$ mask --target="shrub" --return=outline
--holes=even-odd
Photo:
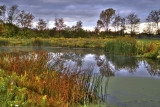
[[[143,57],[152,58],[158,58],[156,57],[160,54],[158,53],[160,49],[160,45],[158,41],[153,41],[149,43],[148,43],[146,47],[145,52],[143,56]]]

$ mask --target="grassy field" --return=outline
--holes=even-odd
[[[136,39],[138,40],[144,43],[144,44],[148,44],[149,42],[156,41],[160,42],[160,39]]]

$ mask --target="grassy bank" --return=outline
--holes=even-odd
[[[45,38],[47,39],[41,38],[24,39],[10,38],[0,38],[0,46],[46,46],[59,47],[84,48],[100,48],[105,49],[105,51],[110,53],[124,55],[128,55],[141,56],[151,58],[155,58],[160,57],[159,46],[160,48],[160,40],[152,39],[137,39],[130,37],[119,37],[115,38],[108,38],[104,39],[100,38]]]
[[[109,40],[111,39],[106,39],[98,38],[100,39],[92,38],[52,38],[46,39],[42,38],[44,39],[40,38],[26,39],[8,38],[0,38],[0,40],[4,40],[9,42],[9,44],[7,45],[14,46],[18,46],[16,45],[21,46],[45,46],[60,47],[72,47],[87,48],[104,48],[104,43]]]
[[[130,37],[117,37],[117,38],[110,40],[105,43],[105,47],[104,48],[106,52],[112,53],[116,55],[118,54],[121,55],[127,55],[142,56],[148,58],[159,58],[160,52],[160,42],[155,40],[154,41],[150,40],[152,41],[146,40],[138,40],[134,38]]]
[[[69,72],[69,68],[65,70],[62,74],[62,72],[57,72],[53,70],[49,69],[49,67],[45,65],[49,59],[48,55],[46,52],[42,51],[40,52],[32,52],[28,53],[24,52],[12,53],[1,53],[0,56],[0,104],[3,106],[38,106],[43,107],[47,106],[51,107],[65,107],[77,105],[78,106],[87,105],[91,103],[96,103],[96,102],[98,98],[94,91],[96,91],[96,88],[90,86],[90,82],[91,76],[87,74],[82,71]],[[87,72],[89,71],[84,71]]]

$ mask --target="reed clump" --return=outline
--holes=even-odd
[[[10,44],[10,42],[6,39],[0,39],[0,46],[6,46]]]
[[[38,38],[34,39],[29,45],[34,46],[51,46],[51,42],[49,40],[45,40]]]
[[[44,51],[39,51],[41,52],[24,52],[1,53],[0,56],[0,77],[1,81],[0,83],[2,87],[0,87],[0,96],[1,96],[3,92],[3,96],[0,100],[4,106],[16,106],[14,105],[23,106],[39,106],[60,107],[66,107],[76,105],[84,105],[90,103],[95,103],[98,98],[94,92],[89,88],[90,80],[90,76],[81,71],[73,72],[69,72],[68,70],[65,72],[57,72],[48,68],[47,63],[50,59],[49,54],[48,53]]]
[[[136,49],[137,44],[136,46],[137,42],[136,39],[131,37],[118,37],[112,40],[107,41],[105,44],[105,51],[110,53],[124,55],[136,55],[137,53],[137,47]]]

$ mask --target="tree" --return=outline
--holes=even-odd
[[[127,21],[130,27],[131,32],[130,30],[131,35],[132,37],[134,32],[135,34],[135,30],[138,26],[138,22],[139,24],[140,20],[135,13],[130,13],[127,17]]]
[[[152,10],[149,15],[149,17],[148,15],[149,21],[154,22],[156,24],[158,33],[160,33],[159,31],[159,27],[160,15],[160,9],[159,11],[157,10]]]
[[[146,18],[147,24],[147,26],[146,33],[151,34],[152,30],[152,21],[151,16],[149,16]]]
[[[58,18],[60,19],[56,18],[55,21],[55,25],[57,30],[64,30],[64,29],[66,25],[65,26],[63,18]]]
[[[111,8],[108,8],[110,9],[103,10],[100,15],[100,18],[97,22],[97,27],[102,28],[103,28],[107,31],[109,31],[109,25],[111,21],[112,20],[114,15],[115,15],[115,10]]]
[[[8,23],[13,24],[13,23],[16,19],[17,16],[19,12],[18,7],[18,5],[14,5],[10,7],[8,14],[8,19],[7,17]]]
[[[120,26],[121,18],[119,15],[115,15],[114,18],[113,24],[111,24],[115,27],[115,31],[118,31]]]
[[[55,19],[55,26],[59,33],[59,38],[60,36],[60,34],[63,29],[64,31],[66,24],[65,26],[63,18],[58,18],[60,19],[56,18]]]
[[[6,7],[7,6],[4,5],[0,6],[0,20],[3,20],[1,21],[6,22]]]
[[[96,36],[99,35],[100,31],[101,30],[97,27],[95,27],[94,30],[94,32]]]
[[[120,21],[121,32],[121,36],[125,35],[124,34],[124,30],[127,28],[125,27],[126,23],[125,18],[121,18]]]
[[[78,21],[75,27],[76,27],[77,30],[82,29],[82,21]]]
[[[32,27],[32,22],[35,17],[30,13],[26,13],[23,9],[23,11],[21,11],[17,18],[17,21],[20,26],[26,29],[30,27]]]
[[[39,19],[39,21],[37,25],[37,29],[43,31],[41,30],[45,30],[47,25],[47,24],[43,19]]]

